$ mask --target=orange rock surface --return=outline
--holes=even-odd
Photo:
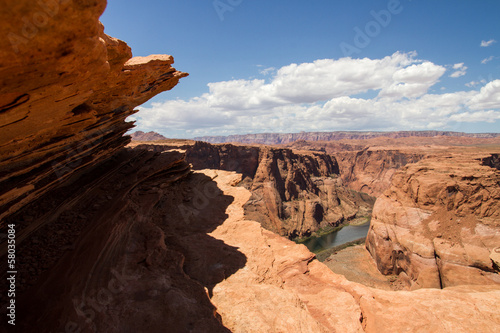
[[[380,271],[385,274],[400,274],[412,288],[425,287],[437,288],[467,284],[500,284],[498,270],[489,257],[492,250],[500,244],[500,173],[497,162],[498,154],[465,152],[455,153],[428,158],[405,167],[394,176],[391,187],[376,201],[371,225],[367,240],[367,248],[375,259]]]
[[[134,108],[161,92],[173,88],[185,74],[172,68],[173,58],[167,55],[156,55],[133,58],[130,48],[124,42],[106,35],[98,19],[105,8],[107,1],[28,1],[8,0],[2,4],[4,9],[0,13],[0,26],[5,36],[0,43],[0,221],[4,219],[73,175],[79,170],[92,165],[111,156],[130,140],[122,135],[133,126],[124,119],[134,113]],[[43,25],[37,27],[32,20],[43,15],[46,19]]]

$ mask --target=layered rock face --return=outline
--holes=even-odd
[[[500,172],[496,167],[498,154],[481,154],[465,152],[459,154],[431,157],[405,167],[393,177],[392,187],[376,200],[371,226],[368,234],[366,246],[376,261],[380,271],[385,274],[398,274],[412,288],[427,287],[438,288],[468,284],[500,284],[498,269],[490,259],[490,255],[500,242]]]
[[[106,5],[106,1],[20,1],[8,0],[0,14],[0,25],[6,36],[0,42],[0,220],[4,220],[25,205],[72,176],[76,172],[111,156],[129,141],[123,134],[133,125],[125,122],[125,118],[134,113],[134,107],[143,103],[160,92],[171,89],[186,73],[178,72],[172,66],[173,57],[165,55],[132,58],[131,49],[125,43],[104,34],[103,27],[98,20]]]
[[[235,171],[247,177],[241,184],[251,191],[252,195],[245,205],[245,213],[248,218],[260,222],[264,228],[285,236],[294,237],[306,235],[328,225],[337,225],[358,215],[368,215],[373,203],[373,198],[347,190],[339,181],[339,171],[336,159],[324,153],[308,152],[298,152],[288,149],[263,146],[238,146],[229,144],[215,145],[199,142],[187,149],[187,161],[193,164],[194,169],[214,169]]]
[[[421,152],[390,149],[365,148],[359,151],[341,152],[334,154],[339,164],[341,179],[345,185],[357,191],[361,191],[377,197],[390,187],[391,181],[394,174],[397,170],[409,163],[414,163],[424,158],[425,154]]]
[[[415,292],[396,292],[377,290],[347,281],[344,277],[332,273],[326,266],[315,260],[313,255],[302,245],[298,245],[262,228],[258,223],[247,219],[242,207],[251,195],[245,188],[232,186],[240,181],[241,175],[207,169],[204,173],[214,179],[223,193],[234,198],[227,210],[228,218],[209,235],[239,250],[246,258],[245,267],[228,276],[213,288],[212,303],[216,306],[222,322],[232,332],[395,332],[493,332],[500,327],[500,317],[495,304],[500,298],[500,289],[496,287],[470,287],[461,289],[433,290],[422,290]]]

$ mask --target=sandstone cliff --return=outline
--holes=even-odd
[[[392,186],[376,201],[371,225],[367,240],[367,248],[375,259],[380,271],[385,274],[397,274],[413,288],[424,287],[438,288],[466,284],[500,284],[498,268],[493,265],[490,255],[500,242],[500,173],[498,169],[498,154],[482,154],[464,151],[456,154],[431,157],[405,167],[393,177]]]
[[[334,154],[339,164],[340,173],[343,184],[357,191],[364,192],[377,197],[383,193],[390,186],[393,175],[399,169],[409,163],[414,163],[424,158],[425,154],[418,151],[412,151],[397,149],[389,149],[371,148],[367,148],[357,151],[341,152]]]
[[[81,170],[109,157],[130,140],[122,135],[133,126],[124,119],[134,113],[134,107],[143,103],[160,92],[171,89],[186,73],[178,72],[172,67],[173,57],[165,55],[132,58],[131,49],[123,42],[103,34],[103,27],[98,20],[106,5],[106,1],[40,1],[36,3],[29,1],[8,0],[1,5],[6,9],[0,12],[0,24],[5,37],[0,43],[0,221],[4,219]],[[43,17],[44,21],[35,21]]]
[[[124,162],[107,177],[94,179],[89,185],[67,196],[55,196],[68,203],[75,203],[71,210],[62,213],[88,214],[93,222],[78,235],[65,235],[62,240],[71,241],[62,254],[60,245],[57,252],[60,257],[51,265],[49,270],[29,287],[19,301],[21,317],[19,329],[32,332],[35,322],[37,332],[73,330],[84,332],[197,332],[384,332],[494,332],[500,328],[500,318],[496,305],[500,299],[500,289],[496,287],[469,287],[460,289],[424,290],[417,292],[394,292],[372,289],[347,281],[314,259],[314,255],[305,248],[262,228],[260,223],[246,219],[243,207],[252,194],[246,189],[235,185],[241,181],[242,175],[224,171],[208,170],[186,176],[181,154],[172,152],[161,154],[135,149],[119,153],[115,160]],[[31,264],[38,261],[39,252],[47,252],[48,245],[38,242],[26,247],[32,257]],[[59,230],[73,230],[60,224],[45,230],[39,229],[38,239],[54,233],[60,240]],[[101,191],[112,199],[100,199],[91,191]],[[46,213],[50,215],[58,213],[47,207]],[[175,172],[157,172],[167,167]],[[96,209],[91,208],[98,203],[105,203]]]
[[[195,170],[208,169],[235,171],[242,174],[244,178],[240,184],[251,191],[252,195],[245,205],[245,213],[248,218],[260,222],[266,229],[291,238],[309,235],[324,226],[336,226],[357,216],[369,216],[375,198],[349,190],[341,184],[337,162],[333,156],[320,152],[297,151],[284,148],[264,146],[253,146],[226,144],[214,145],[202,142],[181,141],[173,142],[163,142],[132,144],[131,146],[157,152],[180,149],[186,151],[186,158]]]

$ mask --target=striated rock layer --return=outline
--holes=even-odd
[[[438,288],[468,284],[500,284],[500,277],[498,269],[489,256],[500,243],[500,172],[496,167],[498,163],[498,155],[464,152],[447,156],[431,157],[405,167],[393,177],[392,186],[376,201],[366,245],[377,263],[379,270],[385,274],[399,274],[412,288],[427,287]]]
[[[173,88],[186,73],[178,72],[172,67],[173,57],[165,55],[132,58],[131,49],[123,42],[106,35],[98,19],[106,5],[106,1],[31,1],[7,0],[0,14],[0,26],[6,37],[0,42],[0,220],[4,220],[26,204],[40,197],[43,193],[69,178],[79,170],[93,165],[111,156],[130,140],[122,135],[133,126],[124,119],[134,113],[134,107],[143,103],[158,93]]]
[[[397,170],[409,163],[414,163],[424,158],[425,154],[417,151],[408,151],[393,149],[366,148],[359,151],[341,152],[334,154],[339,164],[340,173],[343,184],[355,190],[363,192],[377,197],[390,187],[391,181],[394,174]]]
[[[400,292],[377,290],[347,281],[344,277],[334,274],[326,266],[314,259],[313,255],[302,245],[298,245],[261,228],[256,222],[246,219],[241,206],[250,195],[244,188],[229,186],[238,182],[238,176],[211,170],[204,172],[214,178],[222,192],[235,198],[227,210],[228,218],[210,234],[241,251],[246,257],[245,267],[235,272],[214,287],[211,299],[221,317],[222,323],[233,332],[427,332],[494,332],[500,328],[500,316],[497,303],[500,298],[500,286],[486,286],[420,290],[413,292]]]
[[[45,332],[70,330],[85,332],[274,332],[415,332],[424,331],[447,332],[496,332],[500,327],[500,318],[497,305],[500,300],[500,286],[482,286],[401,292],[381,291],[350,282],[318,262],[305,246],[296,244],[265,229],[257,222],[245,218],[243,206],[252,194],[246,189],[235,185],[241,181],[243,175],[225,171],[207,170],[188,175],[182,154],[172,152],[160,154],[137,149],[120,152],[115,158],[114,169],[103,168],[104,179],[98,177],[70,195],[54,197],[74,206],[55,218],[58,224],[68,220],[67,214],[86,214],[91,222],[78,236],[66,234],[69,230],[56,225],[48,229],[40,228],[36,235],[40,238],[53,234],[70,244],[59,257],[19,299],[19,330]],[[22,254],[33,266],[46,251],[47,245],[36,242],[23,248]],[[47,215],[61,214],[48,208]],[[99,192],[110,197],[99,199]],[[28,265],[21,271],[30,271]],[[61,235],[55,230],[65,230]]]

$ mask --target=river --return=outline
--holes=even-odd
[[[312,252],[317,253],[328,249],[334,247],[339,246],[352,241],[362,238],[366,237],[370,226],[370,222],[366,222],[365,224],[359,225],[349,225],[344,227],[340,230],[318,237],[313,237],[302,243]]]

